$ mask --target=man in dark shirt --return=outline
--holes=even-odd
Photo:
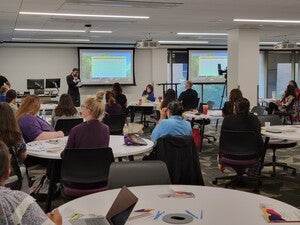
[[[77,86],[80,81],[79,76],[79,72],[77,68],[73,68],[72,73],[66,77],[66,79],[68,86],[68,94],[71,96],[74,106],[79,107],[80,105],[80,95],[78,86]]]
[[[198,95],[196,91],[192,89],[193,83],[190,81],[186,81],[186,85],[185,86],[186,90],[181,93],[178,99],[178,101],[182,102],[182,106],[183,104],[184,111],[192,110],[197,108],[198,100]]]

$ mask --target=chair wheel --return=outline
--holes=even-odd
[[[215,181],[212,181],[212,184],[217,185],[217,180],[213,180]]]
[[[292,176],[296,176],[297,175],[296,170],[293,170],[291,174]]]

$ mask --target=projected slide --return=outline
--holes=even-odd
[[[134,56],[133,58],[134,50],[132,49],[122,49],[118,50],[114,49],[86,49],[83,48],[79,49],[80,71],[80,75],[81,81],[83,85],[109,85],[118,82],[122,84],[134,84],[135,79],[134,78],[133,62]]]
[[[222,76],[219,76],[218,71],[218,64],[220,64],[222,69],[226,69],[227,65],[227,52],[225,51],[216,51],[190,50],[189,53],[189,80],[196,82],[202,81],[206,78],[215,78],[216,80],[221,79],[223,79]]]

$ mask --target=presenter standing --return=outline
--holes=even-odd
[[[80,81],[79,76],[79,70],[77,68],[73,68],[72,73],[66,77],[67,85],[68,83],[68,94],[71,96],[74,106],[79,107],[80,105],[80,95],[78,86],[77,86]]]

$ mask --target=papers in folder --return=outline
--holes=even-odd
[[[294,209],[296,210],[289,210],[272,206],[261,205],[261,207],[260,207],[263,213],[263,215],[267,221],[267,222],[271,223],[275,223],[296,222],[300,222],[300,210]]]

